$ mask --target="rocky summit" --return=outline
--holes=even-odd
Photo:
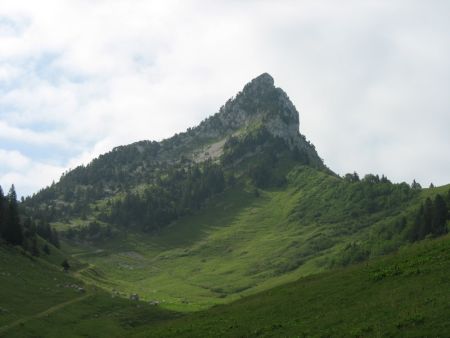
[[[299,131],[299,114],[296,108],[287,95],[282,89],[275,86],[273,77],[267,73],[263,73],[246,84],[243,89],[234,98],[230,98],[220,109],[217,113],[203,121],[199,126],[179,135],[181,144],[198,144],[203,145],[192,151],[192,158],[197,161],[209,158],[216,158],[222,154],[222,149],[227,138],[231,136],[241,136],[250,130],[256,128],[264,128],[273,136],[284,140],[290,149],[296,148],[307,153],[311,164],[317,166],[323,166],[322,162],[314,148]]]

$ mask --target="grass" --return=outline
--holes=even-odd
[[[8,337],[44,337],[48,338],[71,337],[90,337],[101,338],[122,337],[130,335],[136,327],[144,325],[150,326],[154,323],[176,318],[177,314],[140,302],[133,302],[125,299],[115,298],[111,298],[109,294],[99,291],[77,302],[66,306],[63,311],[56,311],[44,316],[27,321],[24,325],[18,326],[8,331]]]
[[[113,298],[102,290],[89,289],[86,298],[67,305],[63,311],[50,312],[44,316],[38,316],[8,330],[8,337],[227,337],[414,337],[443,337],[450,331],[450,293],[450,235],[440,238],[406,246],[396,253],[361,264],[309,276],[241,299],[226,305],[217,305],[205,310],[185,314],[177,313],[141,302],[134,302],[121,298]],[[21,259],[20,255],[14,254],[15,259]]]
[[[385,235],[399,217],[411,218],[420,203],[425,197],[447,192],[449,186],[413,192],[404,192],[404,186],[350,184],[332,175],[306,167],[297,167],[288,174],[288,183],[284,187],[262,190],[256,196],[253,188],[243,185],[237,186],[212,199],[199,213],[182,218],[155,235],[122,232],[120,236],[100,243],[73,243],[65,248],[75,254],[78,259],[92,266],[79,275],[86,283],[92,283],[108,290],[118,290],[123,294],[138,293],[143,299],[160,301],[162,307],[172,310],[190,312],[208,308],[216,304],[222,304],[313,274],[321,272],[342,264],[345,247],[350,243],[357,243],[366,248],[373,257],[395,250],[405,243],[401,233],[394,233],[388,240]],[[370,199],[366,200],[358,195],[364,188],[363,195],[371,195]],[[376,206],[369,205],[368,201],[376,201]],[[388,198],[396,196],[394,200]]]
[[[79,296],[79,292],[71,287],[66,287],[67,285],[80,284],[80,282],[69,275],[62,272],[60,266],[49,263],[53,260],[59,260],[60,255],[55,247],[51,249],[51,257],[37,258],[33,257],[19,249],[3,245],[0,245],[0,327],[22,318],[45,310],[52,306],[75,298]]]
[[[379,192],[384,186],[369,187],[347,183],[332,175],[305,167],[298,167],[289,173],[287,183],[284,187],[261,190],[256,194],[252,187],[239,185],[210,200],[200,212],[183,218],[156,234],[129,233],[122,231],[119,236],[97,243],[63,243],[63,252],[51,246],[49,256],[31,257],[20,250],[5,246],[0,246],[0,333],[13,337],[57,337],[192,336],[437,336],[448,331],[449,297],[446,292],[449,288],[450,256],[449,237],[406,246],[401,231],[386,238],[385,234],[400,217],[413,218],[413,214],[424,198],[448,192],[448,186],[418,191],[408,195],[397,191]],[[374,261],[344,268],[339,263],[348,243],[358,243],[369,249]],[[70,274],[63,273],[59,265],[65,256],[64,251],[71,254],[70,262],[74,271]],[[388,257],[376,258],[387,243],[401,250]],[[362,188],[378,205],[368,205],[365,199],[354,200]],[[142,302],[134,302],[127,299],[130,293],[139,293]],[[72,284],[83,285],[87,293],[80,294]],[[160,301],[160,306],[150,306],[148,301]],[[396,193],[400,202],[387,199]],[[401,185],[390,189],[404,189]]]
[[[201,337],[205,336],[224,337],[378,337],[436,337],[445,336],[450,330],[450,293],[450,236],[435,240],[427,240],[422,243],[410,246],[393,255],[377,259],[371,262],[303,278],[295,282],[271,289],[227,305],[218,306],[177,319],[160,323],[149,328],[140,329],[139,337]]]
[[[70,273],[64,273],[58,264],[54,265],[52,261],[59,261],[63,255],[55,248],[51,248],[51,254],[40,258],[32,257],[21,249],[1,244],[0,249],[0,337],[122,337],[135,326],[144,323],[148,325],[153,322],[176,317],[176,314],[142,302],[133,302],[123,297],[115,297],[91,284],[86,284],[78,278],[78,274],[90,270],[88,266],[82,266],[74,261],[73,268],[81,268]],[[78,287],[83,287],[85,291],[80,293]]]

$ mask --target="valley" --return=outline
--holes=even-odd
[[[440,191],[445,193],[449,187],[444,187],[416,194],[406,203],[401,203],[396,207],[386,208],[373,215],[363,215],[350,221],[349,215],[356,212],[357,206],[345,201],[338,201],[342,196],[327,196],[327,190],[332,195],[336,184],[348,185],[335,177],[325,174],[319,174],[308,168],[300,168],[291,172],[288,188],[260,191],[257,197],[250,189],[233,188],[208,202],[207,208],[194,215],[178,220],[156,235],[141,233],[124,233],[117,238],[98,243],[93,247],[70,247],[68,251],[84,250],[85,254],[76,257],[94,266],[85,272],[81,276],[88,282],[94,282],[110,290],[119,290],[126,295],[136,293],[148,301],[156,300],[169,309],[188,311],[203,309],[212,305],[229,302],[259,291],[312,274],[351,263],[342,261],[347,243],[361,243],[375,257],[394,251],[404,242],[400,233],[389,239],[380,240],[379,236],[403,217],[412,218],[422,200]],[[307,214],[301,216],[295,213],[303,199],[314,202]],[[331,204],[335,207],[325,212],[327,204]],[[298,182],[309,182],[299,189]],[[382,194],[379,199],[387,197]]]
[[[99,289],[95,291],[88,288],[85,296],[74,296],[61,312],[44,311],[45,316],[35,315],[24,317],[24,325],[16,325],[8,329],[4,326],[0,328],[0,336],[15,337],[33,336],[52,337],[77,337],[81,336],[98,337],[171,337],[214,336],[229,337],[244,336],[248,337],[311,336],[409,336],[413,337],[428,335],[439,336],[450,329],[448,318],[450,256],[449,235],[438,239],[427,240],[403,248],[396,253],[367,262],[302,278],[294,282],[284,284],[225,305],[214,306],[205,310],[188,313],[174,312],[142,302],[132,302],[120,297],[114,298]]]

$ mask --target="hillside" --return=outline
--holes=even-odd
[[[446,237],[438,240],[428,241],[407,248],[394,255],[365,264],[301,279],[295,283],[287,284],[224,306],[218,306],[206,311],[196,313],[174,321],[165,322],[147,329],[142,329],[138,337],[199,337],[203,336],[230,337],[378,337],[444,337],[450,330],[449,310],[450,298],[450,237]]]
[[[31,316],[21,325],[16,325],[6,331],[0,326],[0,336],[7,332],[7,337],[41,336],[50,337],[78,337],[82,336],[103,337],[203,337],[207,336],[222,337],[295,337],[299,336],[316,337],[330,336],[337,337],[359,337],[400,336],[404,337],[443,336],[450,330],[449,309],[450,237],[446,236],[439,239],[425,241],[404,248],[397,253],[370,262],[307,277],[242,299],[230,304],[217,306],[203,311],[182,315],[161,309],[143,302],[132,302],[119,298],[113,298],[99,290],[95,291],[88,289],[86,297],[82,299],[73,291],[66,299],[80,300],[64,305],[64,311],[50,311],[42,316]],[[37,281],[45,277],[40,273]]]
[[[57,248],[51,247],[51,254],[41,257],[34,257],[21,249],[2,245],[0,247],[0,337],[77,337],[81,336],[102,337],[123,337],[126,333],[130,333],[130,323],[136,321],[142,323],[142,318],[146,318],[145,322],[147,325],[153,321],[174,318],[176,314],[153,307],[137,307],[136,303],[120,297],[112,298],[110,294],[80,280],[77,276],[88,267],[78,263],[73,257],[71,261],[71,272],[63,272],[60,263],[64,256]],[[98,314],[105,316],[100,323]],[[73,325],[77,326],[75,331]]]
[[[160,301],[164,307],[186,311],[190,311],[233,300],[303,276],[365,260],[392,252],[409,242],[409,234],[415,226],[415,217],[422,201],[439,193],[446,194],[450,186],[428,190],[415,190],[404,184],[357,182],[348,182],[335,176],[304,166],[298,166],[291,170],[287,176],[287,183],[281,187],[268,189],[258,189],[256,195],[253,186],[231,188],[210,200],[198,213],[181,218],[156,234],[129,232],[101,241],[75,241],[69,249],[81,259],[93,265],[92,271],[84,273],[85,280],[90,281],[95,272],[95,282],[107,289],[116,289],[128,293],[137,292],[143,299]]]
[[[63,273],[60,264],[66,256],[54,247],[50,248],[49,254],[42,254],[41,257],[35,257],[22,249],[11,247],[1,243],[0,248],[0,336],[2,333],[3,327],[23,318],[45,310],[50,307],[65,301],[69,301],[77,298],[80,294],[77,289],[68,285],[77,285],[81,287],[80,281],[67,274]],[[72,263],[74,270],[82,266],[74,260]]]

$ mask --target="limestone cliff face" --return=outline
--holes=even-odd
[[[305,137],[300,134],[299,129],[299,114],[294,105],[284,91],[280,88],[275,87],[274,80],[270,74],[263,73],[244,86],[243,90],[226,102],[217,113],[201,123],[198,127],[194,129],[196,135],[211,138],[218,138],[238,132],[255,125],[263,125],[272,135],[284,139],[291,149],[296,147],[305,150],[308,154],[313,164],[319,165],[323,165],[322,161],[317,154],[313,145],[306,141]]]
[[[291,150],[298,149],[307,154],[311,165],[317,167],[324,167],[323,162],[318,155],[314,147],[299,131],[299,114],[294,105],[284,91],[274,85],[274,79],[268,73],[264,73],[247,83],[244,87],[235,97],[231,98],[221,107],[217,113],[206,119],[197,126],[160,142],[158,146],[159,149],[152,158],[156,161],[161,161],[173,163],[183,159],[189,159],[199,163],[208,159],[219,159],[222,154],[225,142],[231,136],[243,135],[252,129],[263,127],[271,134],[284,140]],[[155,146],[144,141],[120,148],[135,147],[141,153]]]

